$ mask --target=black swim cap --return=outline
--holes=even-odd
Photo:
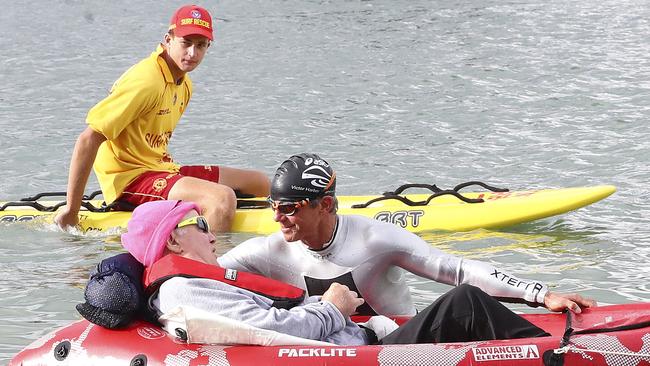
[[[311,200],[327,195],[335,195],[336,177],[335,173],[328,163],[317,155],[308,153],[304,153],[295,155],[284,161],[276,171],[271,184],[270,198],[275,201],[297,202],[307,198]]]

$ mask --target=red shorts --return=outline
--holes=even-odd
[[[182,178],[188,176],[206,180],[218,183],[219,179],[219,166],[181,166],[179,173],[159,172],[152,171],[144,173],[139,176],[125,188],[122,194],[117,200],[123,202],[136,206],[146,202],[167,199],[169,192],[175,183]]]

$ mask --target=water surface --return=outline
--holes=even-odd
[[[186,164],[215,163],[263,170],[270,175],[284,158],[303,151],[317,152],[336,167],[339,194],[380,193],[407,182],[435,183],[444,188],[475,179],[515,189],[615,184],[619,192],[601,202],[569,214],[496,231],[422,234],[429,243],[456,254],[484,260],[520,276],[542,280],[558,291],[579,291],[606,304],[650,300],[647,269],[650,264],[648,196],[650,135],[647,126],[650,104],[650,7],[646,1],[506,1],[485,3],[472,1],[288,1],[213,1],[207,4],[217,19],[216,38],[202,66],[192,74],[195,89],[192,101],[169,146],[176,160]],[[113,81],[128,67],[152,52],[165,31],[168,18],[181,3],[170,1],[35,1],[4,6],[0,19],[0,130],[0,144],[4,158],[0,160],[0,200],[15,199],[43,191],[65,190],[68,163],[76,137],[83,130],[86,111],[105,96]],[[5,363],[20,349],[54,328],[79,318],[73,306],[83,300],[83,289],[89,270],[101,259],[122,251],[116,236],[82,236],[59,232],[50,227],[2,225],[0,229],[0,318],[4,336],[0,343],[0,362]],[[449,288],[409,275],[418,306],[423,307]],[[236,233],[220,238],[222,251],[249,237]],[[92,176],[88,191],[98,186]],[[517,311],[536,311],[515,305]]]

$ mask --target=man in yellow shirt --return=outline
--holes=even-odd
[[[191,97],[192,83],[187,73],[193,70],[201,63],[213,38],[213,21],[207,10],[194,4],[180,7],[174,14],[163,43],[148,57],[130,68],[115,82],[109,95],[90,110],[86,120],[88,126],[77,139],[71,159],[67,191],[67,205],[56,215],[55,222],[62,228],[78,225],[78,214],[86,184],[93,164],[106,202],[118,201],[136,205],[149,201],[168,199],[193,201],[197,203],[215,231],[229,231],[236,208],[235,189],[256,196],[267,196],[269,192],[269,179],[263,172],[219,166],[181,166],[175,163],[167,151],[169,140]]]

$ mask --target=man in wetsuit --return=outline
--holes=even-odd
[[[78,225],[78,215],[85,187],[93,164],[105,201],[111,203],[116,200],[134,206],[150,201],[170,199],[190,200],[197,203],[215,231],[230,231],[236,208],[235,190],[258,196],[268,195],[269,179],[263,172],[212,165],[181,166],[173,161],[167,148],[176,126],[187,107],[192,93],[192,82],[187,74],[197,68],[202,61],[213,39],[213,21],[207,9],[194,5],[181,6],[174,14],[164,40],[151,55],[126,71],[114,84],[108,96],[93,107],[86,117],[87,126],[77,139],[70,163],[67,192],[67,205],[56,215],[55,222],[62,228]]]
[[[434,248],[416,235],[394,225],[355,215],[337,215],[336,182],[335,172],[327,162],[315,154],[301,154],[290,157],[279,166],[272,181],[270,200],[275,213],[274,219],[280,224],[282,230],[269,236],[250,239],[234,248],[218,259],[220,266],[258,273],[306,289],[310,295],[322,294],[333,281],[345,285],[366,301],[357,310],[360,315],[414,315],[416,311],[405,278],[405,270],[422,277],[453,286],[465,284],[476,286],[494,297],[527,303],[534,306],[541,305],[553,311],[571,310],[579,313],[582,307],[594,306],[596,302],[576,294],[561,294],[549,291],[542,283],[518,278],[489,264],[451,255]]]

